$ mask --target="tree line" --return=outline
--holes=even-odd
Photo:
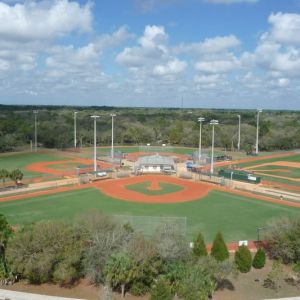
[[[181,299],[195,300],[210,298],[217,289],[223,287],[228,281],[237,276],[239,272],[246,273],[253,267],[259,269],[264,267],[266,259],[265,249],[260,248],[253,257],[246,245],[239,247],[232,258],[229,253],[223,237],[219,231],[215,238],[209,255],[201,232],[196,238],[191,249],[186,239],[171,223],[160,227],[151,239],[145,239],[143,235],[135,232],[129,224],[123,224],[111,217],[98,213],[79,216],[70,226],[58,221],[45,221],[34,224],[30,224],[13,231],[4,216],[0,214],[0,282],[13,282],[16,278],[25,279],[32,284],[38,284],[48,282],[69,286],[77,282],[80,278],[85,277],[89,279],[91,283],[104,285],[102,299],[113,299],[112,291],[120,292],[124,297],[126,291],[138,296],[149,293],[152,300],[163,300],[172,299],[176,295]],[[263,284],[267,287],[278,288],[278,279],[282,274],[282,263],[292,263],[296,284],[299,284],[300,272],[299,242],[300,218],[276,220],[272,227],[265,236],[265,248],[268,255],[275,261]]]
[[[77,146],[91,146],[93,142],[93,123],[90,117],[93,113],[102,116],[97,122],[97,144],[102,145],[109,145],[111,140],[111,113],[116,113],[114,139],[116,144],[125,145],[148,144],[166,144],[197,147],[199,140],[199,124],[197,120],[200,116],[206,119],[203,125],[202,138],[203,147],[209,147],[211,143],[211,127],[208,122],[212,119],[219,120],[220,125],[215,127],[215,146],[228,149],[237,148],[238,136],[238,121],[237,114],[241,115],[241,149],[247,151],[251,150],[255,144],[256,134],[256,110],[186,109],[140,108],[89,107],[41,106],[10,106],[0,105],[0,152],[12,151],[20,147],[29,147],[30,141],[34,142],[34,119],[33,110],[37,110],[38,145],[48,148],[66,148],[74,146],[74,111],[77,111]],[[294,111],[270,111],[265,111],[260,115],[259,144],[261,150],[295,149],[300,147],[300,112]]]

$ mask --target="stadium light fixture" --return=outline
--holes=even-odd
[[[37,152],[37,118],[38,110],[34,110],[33,112],[34,114],[34,119],[35,135],[35,152]]]
[[[78,113],[76,110],[74,113],[74,148],[76,148],[77,144],[77,130],[76,117]]]
[[[111,158],[113,164],[114,158],[114,117],[116,117],[116,114],[113,113],[111,114],[110,115],[112,119],[112,132],[111,147]]]
[[[262,109],[257,109],[257,123],[256,138],[256,148],[255,152],[256,150],[256,154],[257,156],[259,149],[258,151],[258,147],[259,131],[259,114],[262,113]]]
[[[211,120],[210,123],[211,126],[212,124],[212,141],[211,158],[211,166],[210,171],[211,175],[213,175],[214,169],[214,126],[219,124],[219,121],[217,120]]]
[[[241,115],[237,115],[239,121],[238,126],[238,151],[240,151],[240,140],[241,126]]]
[[[100,117],[97,115],[92,115],[91,118],[94,119],[94,167],[95,177],[96,175],[97,168],[96,155],[96,120]]]
[[[202,122],[206,121],[205,120],[205,118],[201,117],[199,117],[198,120],[199,124],[200,122],[199,135],[199,142],[198,157],[198,161],[200,165],[200,161],[202,154]]]

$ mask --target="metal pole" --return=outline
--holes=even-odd
[[[240,151],[240,137],[241,123],[241,117],[242,116],[238,115],[239,122],[238,133],[238,151]]]
[[[199,123],[200,121],[199,136],[199,144],[198,157],[198,161],[200,165],[200,161],[202,154],[202,123],[205,119],[201,117],[199,118],[198,119]]]
[[[214,123],[212,126],[212,143],[211,158],[211,168],[210,173],[213,174],[214,168],[213,169],[214,155]]]
[[[214,169],[214,126],[219,124],[218,121],[219,120],[211,120],[210,123],[211,126],[212,124],[212,142],[211,159],[211,166],[210,171],[211,175],[213,175]]]
[[[260,112],[262,112],[261,108],[260,110],[259,108],[257,111],[257,124],[256,139],[256,154],[258,154],[258,147],[259,131],[259,116]]]
[[[77,131],[76,116],[78,112],[74,112],[74,148],[78,147],[77,146]]]
[[[112,134],[111,149],[111,159],[113,163],[114,160],[114,116],[115,118],[116,114],[111,114],[112,120]]]
[[[36,110],[34,110],[33,113],[34,113],[34,117],[35,125],[34,124],[35,128],[35,152],[37,152],[37,115],[38,111]]]
[[[98,117],[99,119],[99,116],[95,115],[94,115],[90,117],[94,119],[94,171],[96,176],[97,167],[96,154],[96,141],[97,143],[96,138],[96,121]]]

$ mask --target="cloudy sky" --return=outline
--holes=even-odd
[[[87,1],[59,0],[21,1],[8,0],[0,2],[0,104],[51,104],[178,107],[189,107],[300,109],[300,0],[104,0]]]

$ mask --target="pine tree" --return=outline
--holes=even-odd
[[[253,267],[257,269],[260,269],[264,267],[266,259],[266,255],[264,250],[261,248],[259,248],[254,257],[252,264]]]
[[[171,291],[171,287],[167,284],[167,282],[161,279],[152,287],[150,300],[172,300],[173,298]]]
[[[211,256],[215,258],[218,261],[223,261],[229,258],[229,253],[227,247],[225,243],[222,235],[221,232],[218,232],[213,242],[213,245],[211,251]]]
[[[206,247],[203,236],[200,232],[194,242],[193,254],[198,258],[199,257],[206,256],[208,255]]]
[[[234,259],[238,269],[240,272],[245,273],[249,272],[251,270],[252,262],[252,257],[250,251],[247,246],[243,245],[238,248],[238,249],[235,253],[235,257]]]

